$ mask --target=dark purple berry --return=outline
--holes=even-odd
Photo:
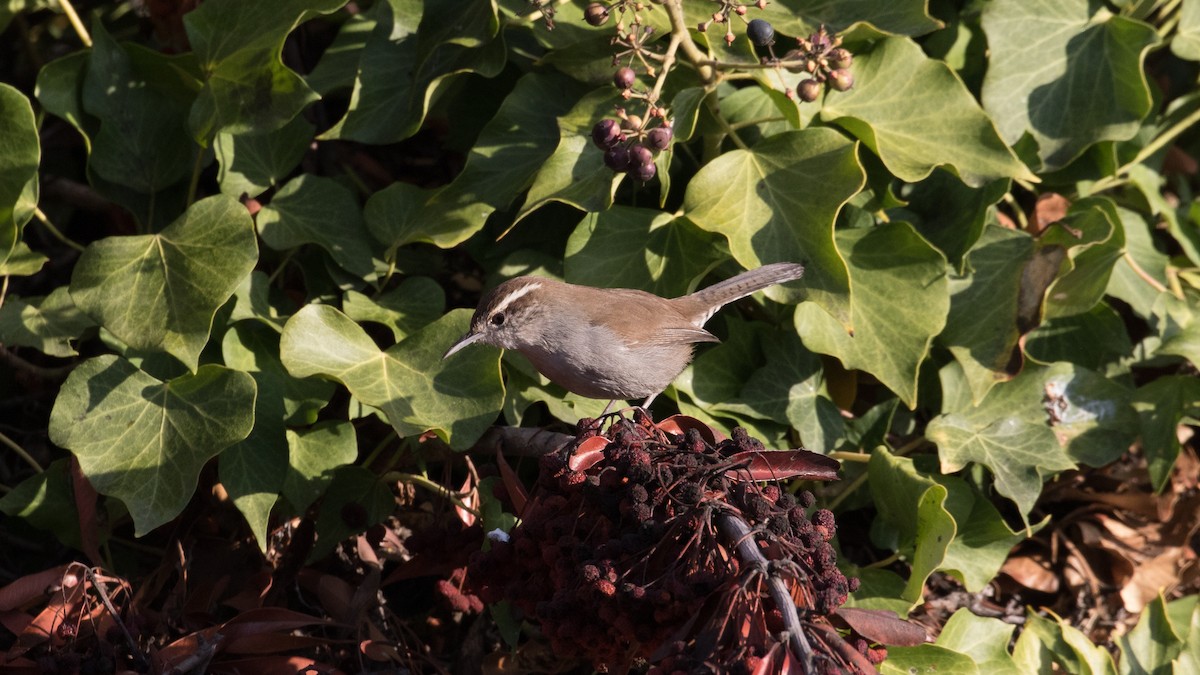
[[[652,162],[645,164],[631,164],[626,172],[630,177],[642,182],[646,182],[654,178],[657,172],[656,166]]]
[[[622,67],[615,72],[613,79],[613,83],[618,89],[627,90],[633,86],[636,78],[636,73],[632,68],[626,67]]]
[[[618,143],[622,138],[620,126],[616,120],[610,119],[604,119],[594,125],[591,134],[594,144],[601,149],[607,149]]]
[[[671,128],[667,127],[657,127],[647,132],[647,143],[652,149],[661,151],[666,149],[669,145],[673,135]]]
[[[604,164],[613,171],[617,173],[627,170],[630,164],[630,152],[625,146],[619,145],[615,145],[604,152]]]
[[[766,46],[773,44],[774,30],[773,26],[767,21],[762,19],[752,19],[747,26],[746,33],[752,43],[758,46]]]
[[[798,88],[799,97],[806,102],[813,102],[820,96],[822,85],[814,79],[805,79],[800,84]]]
[[[640,145],[633,145],[629,150],[629,162],[630,166],[639,165],[653,164],[653,156],[650,150],[644,146]]]
[[[838,91],[847,91],[852,87],[854,82],[852,74],[844,68],[832,70],[829,76],[829,81],[831,86]]]
[[[585,7],[584,12],[585,21],[590,25],[598,27],[604,24],[609,19],[609,9],[600,3],[591,3]]]

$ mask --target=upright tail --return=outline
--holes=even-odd
[[[797,263],[774,263],[750,270],[696,292],[691,297],[703,305],[713,308],[701,321],[701,326],[718,309],[722,306],[770,286],[798,279],[804,274],[804,266]]]

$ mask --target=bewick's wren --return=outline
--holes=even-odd
[[[520,352],[547,378],[574,393],[596,399],[632,399],[646,397],[643,408],[681,373],[692,358],[694,343],[720,341],[702,326],[722,306],[766,287],[800,278],[805,270],[801,264],[776,263],[748,271],[697,292],[669,300],[640,290],[591,288],[545,278],[522,276],[504,282],[485,296],[473,316],[470,330],[445,352],[444,359],[473,343],[480,342]]]

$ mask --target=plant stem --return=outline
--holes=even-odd
[[[695,66],[702,80],[707,83],[714,82],[715,73],[711,65],[711,59],[701,51],[691,38],[682,7],[682,0],[667,0],[664,5],[668,13],[672,29],[672,40],[678,39],[679,44],[688,60]]]
[[[1122,256],[1130,266],[1134,273],[1160,293],[1168,293],[1171,291],[1147,273],[1133,258],[1127,250]],[[1178,299],[1184,299],[1181,295]]]
[[[423,487],[447,499],[457,507],[470,513],[478,518],[482,515],[474,508],[469,506],[462,501],[462,494],[454,492],[443,486],[421,475],[399,472],[388,472],[382,479],[388,482],[398,482],[407,481]]]
[[[58,0],[60,6],[85,47],[92,48],[93,44],[91,37],[72,4],[70,0]]]
[[[1114,187],[1124,182],[1124,176],[1132,167],[1141,163],[1170,143],[1177,137],[1200,122],[1200,106],[1196,110],[1174,124],[1147,144],[1134,158],[1121,167],[1112,175],[1099,180],[1090,187],[1089,194],[1094,194]]]
[[[18,444],[6,435],[0,432],[0,444],[6,445],[34,469],[39,474],[43,473],[45,470],[29,453]]]
[[[83,252],[85,247],[65,236],[49,219],[46,215],[39,207],[35,207],[34,215],[52,235],[61,242],[71,248],[79,252]]]

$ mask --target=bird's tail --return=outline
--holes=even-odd
[[[697,301],[713,308],[709,315],[704,318],[705,322],[719,307],[773,285],[798,279],[804,274],[804,266],[797,263],[774,263],[750,270],[696,292],[693,296]]]

